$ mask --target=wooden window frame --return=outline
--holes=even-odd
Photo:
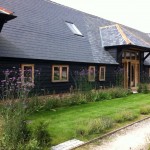
[[[124,53],[124,58],[121,59],[126,60],[130,60],[134,61],[139,60],[138,55],[139,57],[139,52],[138,51],[126,50],[122,53]],[[135,59],[132,59],[132,54],[135,54]],[[129,53],[130,57],[129,55],[129,59],[125,58],[127,57],[127,53]]]
[[[69,80],[69,65],[52,65],[52,82],[68,82]],[[54,80],[54,68],[56,67],[60,67],[59,78],[59,80]],[[62,68],[65,67],[67,68],[67,80],[62,80]]]
[[[99,69],[99,81],[105,81],[106,79],[106,66],[100,66]],[[104,69],[104,79],[101,78],[101,71],[103,67]]]
[[[32,83],[34,83],[34,64],[21,64],[22,78],[21,79],[23,84],[24,82],[24,67],[32,67]]]
[[[95,81],[95,70],[95,66],[89,66],[88,69],[88,81],[93,82]],[[91,81],[90,75],[90,71],[92,67],[94,70],[94,79],[92,80]]]

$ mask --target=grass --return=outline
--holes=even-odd
[[[129,121],[131,121],[137,118],[138,116],[138,114],[128,110],[124,110],[119,112],[115,115],[114,114],[114,118],[115,122],[119,123]]]
[[[150,106],[144,106],[140,108],[140,113],[144,115],[150,114]]]
[[[1,135],[2,131],[2,127],[3,121],[2,123],[2,118],[0,116],[0,137]]]
[[[31,116],[29,118],[31,121],[30,127],[32,128],[36,125],[41,121],[46,122],[49,124],[48,129],[53,139],[52,144],[55,145],[67,140],[74,138],[78,138],[83,140],[87,140],[100,135],[95,133],[89,136],[86,136],[82,137],[77,134],[76,133],[77,129],[82,125],[81,122],[87,122],[87,124],[89,120],[94,120],[102,117],[111,118],[115,120],[117,114],[123,111],[130,115],[130,117],[124,120],[126,121],[134,119],[138,116],[140,115],[140,111],[141,107],[146,107],[144,106],[150,105],[150,94],[134,94],[127,97],[110,100],[94,102],[86,104],[61,108],[56,109],[52,109],[48,111],[40,111],[35,113]],[[121,115],[125,116],[125,113]],[[86,124],[82,126],[86,127]]]

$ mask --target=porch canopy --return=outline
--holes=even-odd
[[[134,29],[121,25],[118,24],[114,24],[109,26],[100,27],[100,33],[102,41],[102,46],[106,48],[107,49],[111,48],[116,47],[122,51],[120,54],[122,54],[123,50],[124,49],[136,50],[144,52],[144,56],[143,60],[145,61],[144,64],[146,65],[150,65],[150,36],[148,33],[144,33]]]
[[[150,52],[150,39],[149,34],[141,32],[136,30],[122,25],[116,24],[108,26],[100,27],[100,33],[102,41],[102,46],[106,48],[113,47],[118,47],[129,48],[134,50],[138,50],[146,52]]]
[[[4,21],[6,22],[12,19],[16,18],[17,17],[13,15],[13,12],[2,7],[0,7],[0,18],[1,22],[2,20],[6,20]]]
[[[14,13],[2,7],[0,7],[0,31],[1,31],[4,24],[5,23],[8,21],[13,19],[17,17],[12,14]]]

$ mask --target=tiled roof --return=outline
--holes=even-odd
[[[126,42],[120,33],[114,25],[116,23],[73,9],[55,3],[48,0],[16,0],[8,1],[0,0],[1,6],[8,9],[13,11],[17,18],[5,24],[1,33],[0,34],[0,57],[26,58],[31,59],[49,60],[64,61],[81,62],[92,63],[113,64],[117,64],[114,58],[105,50],[104,46],[112,42],[112,37],[117,39],[113,42],[114,45],[120,43],[125,44]],[[143,33],[133,29],[121,25],[122,32],[124,32],[130,41],[134,36],[129,38],[128,33],[132,31],[134,35],[142,37],[146,43],[150,39],[145,40],[148,36]],[[100,36],[100,28],[105,26],[112,26],[113,31],[115,34],[111,37],[109,43],[107,40],[107,37],[109,41],[110,33],[105,37],[102,32]],[[84,36],[74,35],[65,23],[66,21],[74,24]],[[116,38],[116,33],[120,38],[119,40]],[[110,30],[107,32],[111,32]]]
[[[127,45],[134,45],[143,47],[150,48],[150,38],[148,43],[146,40],[141,36],[143,35],[136,35],[133,31],[128,29],[124,26],[116,24],[108,26],[100,27],[101,36],[102,38],[102,42],[104,47],[106,46],[110,46]],[[146,35],[147,37],[147,34]]]

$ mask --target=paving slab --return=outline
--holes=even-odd
[[[71,150],[71,149],[84,143],[84,142],[76,139],[72,139],[72,140],[67,141],[52,147],[51,149],[54,150]]]

